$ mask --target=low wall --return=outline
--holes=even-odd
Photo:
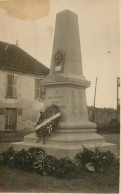
[[[116,119],[117,117],[117,110],[108,108],[109,109],[105,108],[101,109],[103,108],[95,108],[95,117],[94,121],[97,125],[98,130],[99,129],[104,128],[109,128],[110,122],[112,119]],[[93,116],[94,108],[92,107],[88,107],[88,113],[89,121],[93,122]]]
[[[99,131],[108,131],[105,129],[111,128],[110,125],[111,121],[112,121],[116,120],[117,116],[117,110],[113,109],[101,108],[95,108],[95,120],[93,121],[93,117],[94,109],[93,107],[88,107],[88,115],[89,121],[93,122],[95,122],[97,125],[98,132]],[[29,131],[27,132],[31,131],[30,132],[35,130],[35,128],[38,118],[39,120],[40,111],[41,109],[35,111],[34,110],[32,111],[31,109],[30,113],[33,114],[30,116],[29,112],[27,110],[27,114],[23,109],[23,121],[22,130]],[[117,127],[116,122],[114,122],[114,125],[113,125],[116,130]],[[111,131],[113,130],[110,129],[111,132],[114,132],[115,130]],[[32,115],[33,115],[34,115],[33,118]]]

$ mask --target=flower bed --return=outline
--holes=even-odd
[[[11,147],[6,151],[1,153],[0,156],[0,164],[6,166],[10,168],[18,168],[22,170],[29,171],[33,171],[41,175],[45,175],[65,178],[69,176],[70,175],[71,177],[74,173],[77,174],[82,172],[82,169],[86,169],[86,165],[91,162],[94,166],[96,172],[105,173],[106,173],[106,170],[110,170],[110,166],[114,164],[113,163],[117,161],[114,155],[110,152],[109,151],[105,152],[101,152],[97,149],[93,152],[89,150],[85,149],[82,153],[77,154],[74,159],[75,160],[71,160],[67,158],[57,159],[54,157],[45,153],[45,151],[40,148],[36,147],[38,148],[33,147],[26,151],[24,149],[18,152],[17,152]]]

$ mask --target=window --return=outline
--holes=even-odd
[[[8,74],[7,77],[7,89],[6,96],[11,98],[12,97],[17,97],[17,75],[12,74]]]
[[[13,130],[11,131],[16,130],[17,118],[17,110],[14,108],[6,108],[5,113],[5,129],[9,130]]]
[[[43,85],[41,83],[42,80],[40,79],[36,79],[35,82],[35,98],[38,99],[44,99],[45,97],[45,89]]]

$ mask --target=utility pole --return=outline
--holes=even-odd
[[[119,102],[120,104],[119,99],[119,93],[120,81],[120,77],[117,77],[117,120],[118,122],[119,114],[119,110],[120,112],[119,107],[120,105]]]
[[[95,122],[95,108],[96,96],[97,83],[97,76],[96,78],[95,87],[94,98],[94,102],[93,115],[93,122]]]

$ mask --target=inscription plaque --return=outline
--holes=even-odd
[[[50,101],[52,105],[53,104],[59,106],[61,108],[65,108],[65,107],[64,103],[65,105],[64,100],[64,96],[59,94],[58,91],[55,91],[54,95],[49,95],[47,98],[49,103]]]
[[[79,104],[79,115],[82,115],[83,113],[83,99],[82,101],[83,97],[83,92],[81,91],[80,90],[78,94]]]
[[[72,110],[72,115],[77,115],[77,103],[75,91],[71,91],[71,96]]]
[[[76,91],[72,90],[71,93],[71,97],[72,111],[72,115],[78,115],[76,116],[81,115],[83,114],[84,106],[83,101],[84,95],[83,97],[84,94],[82,90],[78,91],[74,90]]]

